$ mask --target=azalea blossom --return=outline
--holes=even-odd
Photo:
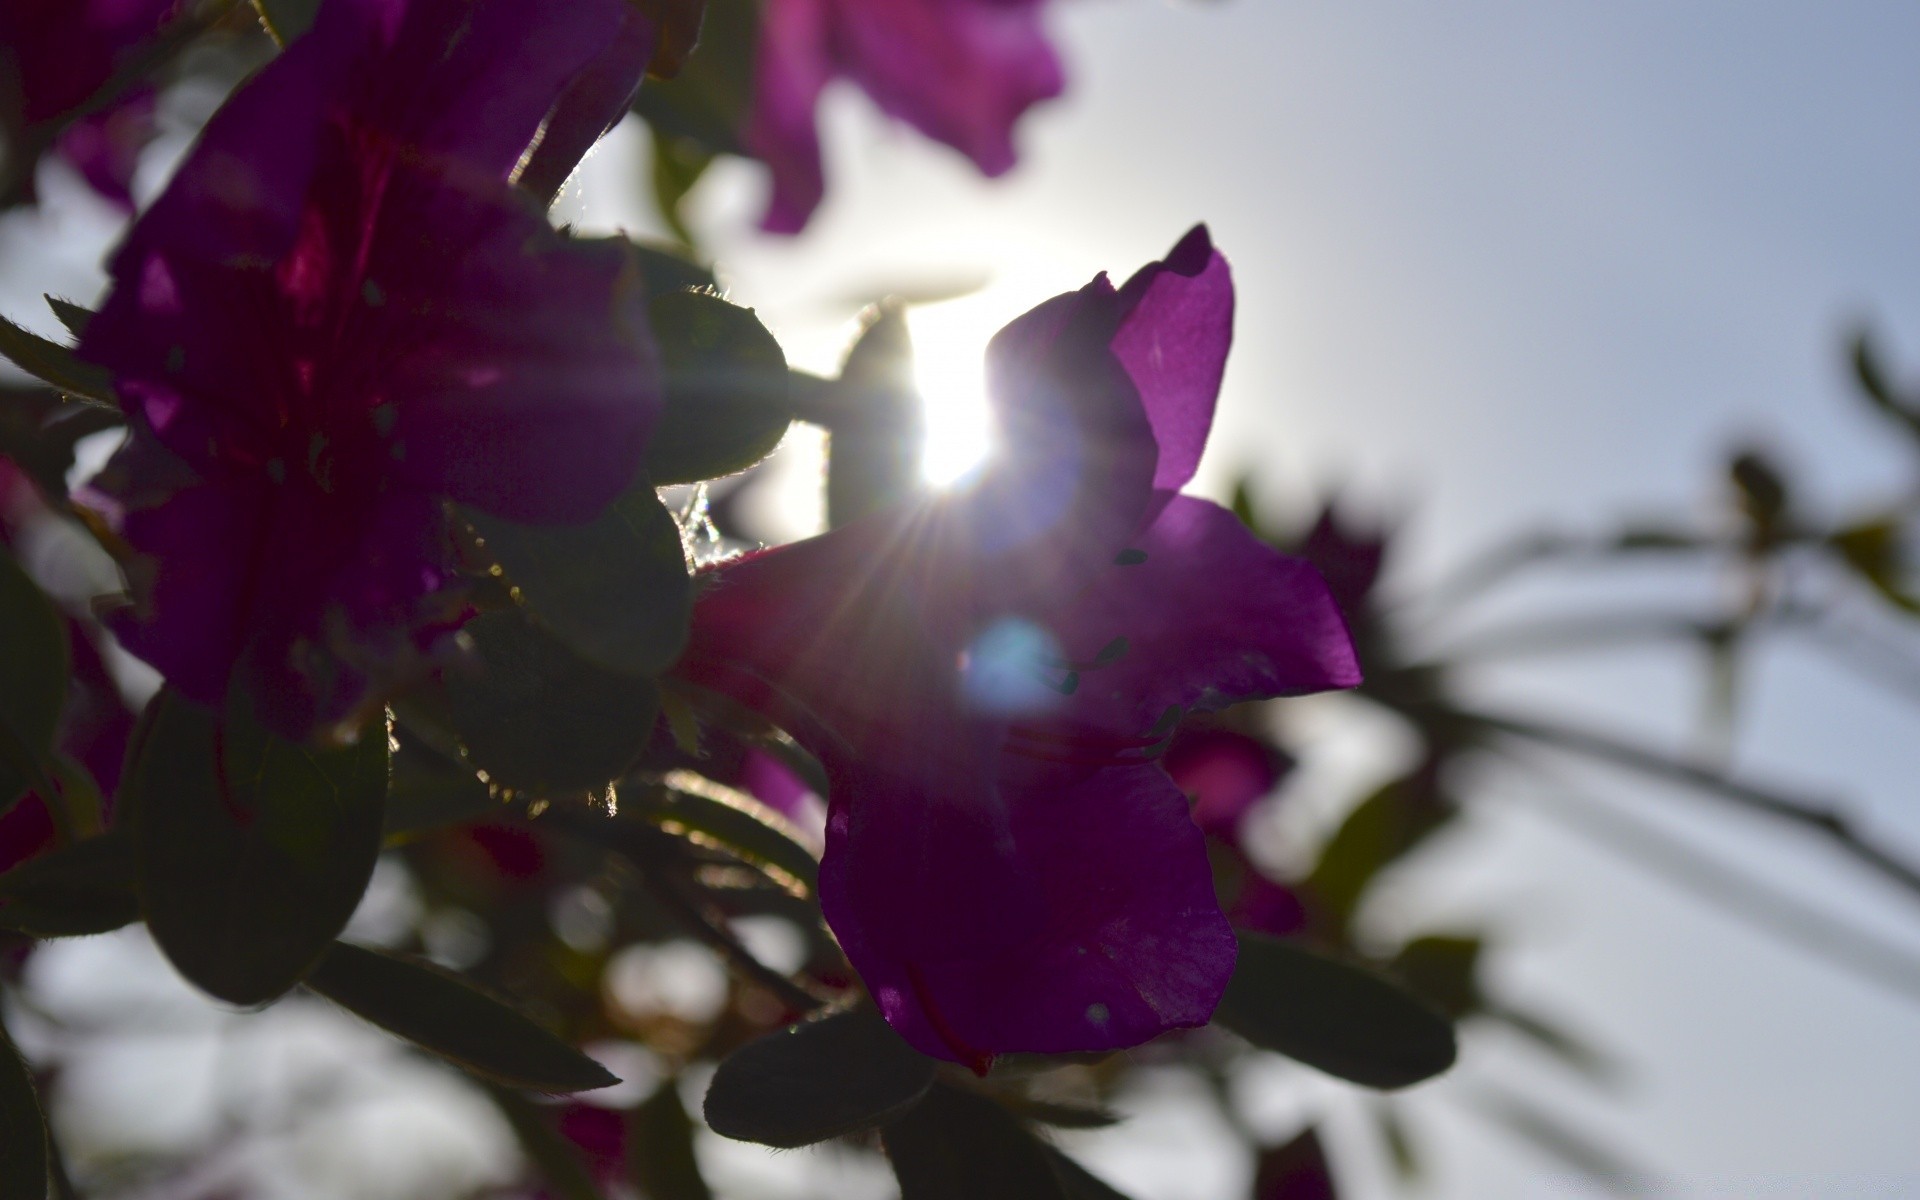
[[[1117,290],[1103,276],[1024,315],[996,337],[987,356],[1001,449],[970,488],[852,523],[817,538],[739,558],[707,571],[680,677],[726,694],[781,723],[822,762],[831,792],[820,901],[829,923],[891,1024],[921,1051],[982,1069],[995,1053],[1110,1050],[1208,1020],[1232,970],[1236,942],[1215,898],[1205,845],[1184,795],[1155,761],[1180,715],[1246,700],[1357,684],[1351,641],[1324,583],[1310,566],[1258,542],[1225,508],[1178,493],[1200,462],[1230,339],[1233,296],[1228,266],[1199,229]]]
[[[57,128],[52,145],[102,195],[129,210],[132,205],[129,189],[139,152],[154,135],[154,91],[144,83],[121,91],[93,110],[73,115],[91,100],[149,43],[180,7],[180,0],[10,0],[0,8],[0,78],[7,78],[18,93],[3,101],[15,107],[7,116],[30,146]],[[31,151],[16,145],[13,155]]]
[[[772,232],[799,232],[825,193],[816,115],[819,97],[832,78],[843,76],[857,83],[886,113],[968,156],[982,172],[995,177],[1015,165],[1012,125],[1034,103],[1059,95],[1064,85],[1061,67],[1041,25],[1042,0],[767,0],[762,9],[751,118],[743,136],[747,148],[772,168],[773,192],[763,225]]]
[[[350,728],[375,700],[419,672],[465,619],[446,502],[463,503],[511,521],[559,524],[590,521],[634,479],[660,401],[655,356],[624,244],[568,240],[549,227],[535,202],[507,182],[558,96],[628,25],[627,0],[327,0],[314,26],[231,98],[111,261],[113,289],[79,345],[80,356],[106,367],[131,415],[132,436],[93,488],[130,549],[134,605],[114,626],[125,644],[191,700],[213,705],[238,681],[270,724],[290,737]]]

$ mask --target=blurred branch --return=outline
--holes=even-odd
[[[1581,793],[1556,775],[1550,789],[1528,790],[1524,795],[1540,811],[1615,849],[1626,859],[1813,956],[1852,975],[1889,990],[1910,1001],[1920,1001],[1920,954],[1868,933],[1727,866],[1687,844],[1684,839]],[[1532,764],[1538,774],[1550,774],[1542,764]]]
[[[1738,806],[1800,826],[1822,835],[1844,854],[1920,898],[1920,866],[1859,833],[1849,818],[1827,802],[1755,785],[1632,742],[1589,730],[1482,711],[1461,711],[1458,716],[1483,727],[1519,738],[1685,785]]]

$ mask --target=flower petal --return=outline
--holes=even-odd
[[[747,148],[770,166],[773,189],[762,225],[768,232],[798,234],[824,196],[824,177],[815,113],[820,94],[833,74],[828,47],[828,0],[777,0],[763,7],[755,68],[753,113],[741,139]]]
[[[1133,546],[1145,559],[1114,567],[1054,624],[1065,633],[1070,659],[1090,663],[1119,638],[1127,640],[1117,660],[1083,671],[1071,712],[1072,721],[1098,729],[1141,733],[1159,722],[1169,705],[1209,711],[1243,700],[1351,687],[1361,682],[1350,635],[1324,581],[1308,562],[1279,553],[1253,537],[1233,514],[1209,501],[1174,495]]]
[[[1188,725],[1179,730],[1161,758],[1161,766],[1193,803],[1193,819],[1207,834],[1237,844],[1239,822],[1254,805],[1271,793],[1294,765],[1292,759],[1276,748],[1236,730]]]
[[[896,1030],[927,1054],[980,1067],[985,1056],[1011,1052],[1058,1053],[1105,1050],[1138,1044],[1168,1029],[1205,1024],[1231,975],[1235,951],[1232,933],[1216,902],[1202,834],[1188,818],[1185,799],[1157,768],[1144,766],[1101,771],[1067,787],[1003,796],[1012,846],[985,839],[978,812],[952,798],[928,808],[877,788],[872,804],[835,799],[821,881],[821,901],[833,930]]]
[[[1141,269],[1120,290],[1120,300],[1127,314],[1111,346],[1138,388],[1160,456],[1152,486],[1163,491],[1176,491],[1192,478],[1205,447],[1232,337],[1234,290],[1228,262],[1212,247],[1206,226],[1197,226],[1161,261]]]

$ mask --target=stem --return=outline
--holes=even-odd
[[[1920,1001],[1920,957],[1720,863],[1669,832],[1588,797],[1572,798],[1576,793],[1564,780],[1554,779],[1558,793],[1529,791],[1525,794],[1537,809],[1593,838],[1608,843],[1628,860],[1813,956],[1912,1001]]]
[[[1826,802],[1760,787],[1672,757],[1666,753],[1592,731],[1480,711],[1458,711],[1459,718],[1512,736],[1687,785],[1703,793],[1821,834],[1843,853],[1920,898],[1920,866],[1858,833],[1849,817]]]

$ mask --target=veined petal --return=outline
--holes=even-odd
[[[1229,264],[1213,247],[1205,226],[1197,226],[1161,261],[1141,269],[1120,290],[1120,303],[1127,313],[1111,345],[1137,387],[1159,450],[1153,488],[1173,493],[1192,478],[1205,447],[1232,337],[1234,292]]]
[[[1145,556],[1130,565],[1114,565],[1056,623],[1071,634],[1071,658],[1088,662],[1117,639],[1126,639],[1124,652],[1111,662],[1082,673],[1071,718],[1092,728],[1138,732],[1154,727],[1170,705],[1207,711],[1245,700],[1352,687],[1361,681],[1350,635],[1324,581],[1308,562],[1277,552],[1254,538],[1233,514],[1209,501],[1174,495],[1131,548]]]
[[[1185,798],[1156,767],[1106,769],[1067,786],[1004,796],[1011,847],[970,836],[958,807],[923,808],[891,803],[844,807],[836,800],[821,877],[822,905],[837,936],[895,1029],[926,1054],[979,1067],[994,1053],[1096,1051],[1138,1044],[1166,1030],[1207,1022],[1231,974],[1235,951],[1232,932],[1215,899],[1202,835],[1188,818]],[[902,837],[938,852],[901,863]]]

